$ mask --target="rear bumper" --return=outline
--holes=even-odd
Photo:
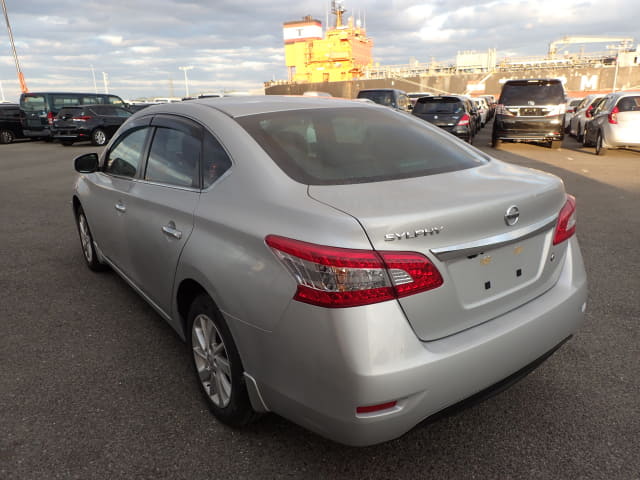
[[[51,131],[50,129],[46,128],[42,129],[23,129],[24,136],[30,138],[49,138],[52,136]]]
[[[564,115],[548,117],[516,117],[501,115],[497,115],[494,122],[492,135],[494,139],[507,140],[532,141],[546,141],[563,140],[564,136]]]
[[[90,132],[89,130],[78,129],[74,130],[64,130],[66,129],[56,130],[54,129],[52,132],[52,138],[59,140],[76,140],[85,139],[89,138]]]
[[[528,372],[526,368],[546,355],[576,331],[583,321],[587,290],[586,277],[576,237],[570,240],[561,276],[555,286],[537,298],[508,313],[477,326],[436,341],[423,342],[418,339],[406,320],[396,301],[371,306],[328,311],[293,301],[277,330],[265,335],[258,351],[242,359],[247,370],[256,380],[262,398],[269,409],[328,438],[345,444],[361,446],[387,441],[402,435],[427,418],[507,379],[513,380]],[[397,401],[395,406],[375,413],[357,414],[356,407],[384,404]]]

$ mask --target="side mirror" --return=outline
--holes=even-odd
[[[77,172],[86,174],[91,173],[98,171],[99,161],[99,156],[95,153],[87,153],[89,154],[84,154],[74,159],[74,167]]]

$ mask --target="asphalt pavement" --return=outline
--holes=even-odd
[[[30,142],[0,145],[0,446],[0,479],[107,479],[122,478],[179,479],[292,478],[423,479],[640,479],[640,152],[612,151],[600,158],[568,137],[558,152],[540,145],[506,144],[499,152],[488,146],[488,127],[473,144],[503,160],[551,172],[564,179],[567,191],[577,196],[579,238],[589,278],[589,298],[585,326],[539,369],[508,390],[483,403],[437,421],[420,425],[399,439],[373,447],[351,448],[330,442],[271,413],[244,430],[232,430],[218,423],[208,410],[194,380],[186,347],[169,326],[123,281],[112,272],[94,273],[85,268],[71,210],[72,157],[97,148]]]

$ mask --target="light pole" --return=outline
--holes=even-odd
[[[98,93],[97,85],[96,81],[95,70],[93,64],[90,65],[91,68],[93,81],[94,89],[94,93]]]
[[[185,85],[186,97],[189,97],[189,91],[188,80],[187,71],[192,69],[195,67],[191,66],[179,66],[178,68],[184,72]]]

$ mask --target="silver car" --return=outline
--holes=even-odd
[[[261,413],[274,412],[332,440],[352,445],[367,445],[394,439],[432,415],[467,398],[483,395],[528,373],[576,331],[583,321],[587,290],[585,271],[577,239],[575,199],[565,193],[562,181],[553,175],[511,165],[490,157],[424,121],[394,110],[345,100],[304,97],[209,98],[149,107],[129,118],[101,154],[85,154],[74,161],[79,174],[73,191],[73,207],[86,264],[95,271],[110,266],[156,309],[189,345],[196,379],[211,410],[220,421],[233,426],[243,426]]]
[[[593,118],[586,125],[583,142],[584,146],[595,146],[597,155],[604,155],[609,148],[640,148],[640,92],[618,92],[608,94],[593,112]]]
[[[593,110],[597,105],[597,104],[605,95],[593,94],[585,96],[575,109],[575,112],[569,122],[569,133],[576,138],[579,142],[583,142],[583,137],[586,123],[590,120]]]

